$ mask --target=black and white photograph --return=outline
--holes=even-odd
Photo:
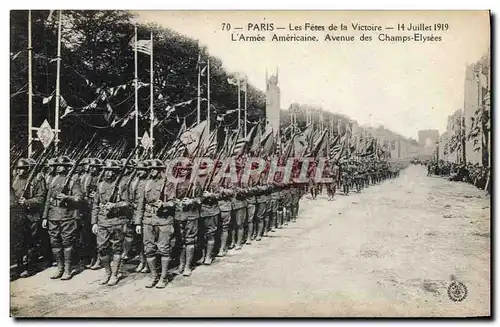
[[[487,10],[394,11],[142,10],[11,10],[9,23],[10,259],[10,316],[14,318],[116,318],[120,317],[193,318],[446,318],[491,317],[492,290],[491,223],[492,164],[491,93],[491,13]]]

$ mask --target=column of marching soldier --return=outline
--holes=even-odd
[[[68,156],[61,156],[49,160],[45,171],[39,173],[26,190],[27,176],[36,163],[33,159],[19,159],[11,190],[11,215],[17,216],[23,233],[20,244],[16,248],[16,261],[21,277],[29,277],[32,259],[29,252],[36,246],[42,228],[47,230],[50,242],[43,242],[43,255],[51,266],[55,259],[57,267],[52,279],[68,280],[72,278],[72,262],[93,270],[104,268],[104,277],[99,284],[112,286],[117,284],[121,277],[122,263],[128,259],[131,250],[136,250],[140,259],[136,272],[149,273],[151,277],[146,287],[165,288],[170,279],[168,269],[173,258],[173,249],[179,250],[176,274],[190,277],[197,255],[199,264],[211,265],[216,255],[222,257],[226,255],[229,249],[241,250],[243,245],[258,241],[298,218],[299,201],[306,191],[305,184],[279,182],[263,185],[250,178],[245,184],[233,183],[228,177],[208,187],[202,187],[206,174],[192,184],[189,177],[193,169],[192,165],[177,165],[173,171],[180,181],[169,181],[166,176],[166,165],[159,159],[139,161],[122,159],[121,161],[90,158],[81,161],[77,173],[71,176],[69,183],[66,177],[74,163]],[[398,175],[390,173],[386,166],[386,170],[372,174],[365,185]],[[240,174],[243,167],[241,163],[236,166]],[[22,256],[27,253],[30,260],[24,261]],[[119,179],[118,172],[125,169]]]

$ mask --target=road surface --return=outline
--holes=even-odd
[[[53,267],[32,277],[11,282],[11,313],[15,316],[81,317],[141,316],[188,317],[222,316],[231,317],[293,317],[300,316],[337,317],[486,316],[490,315],[490,198],[484,192],[464,183],[451,182],[438,177],[427,177],[423,166],[411,166],[397,178],[368,188],[359,194],[339,195],[332,201],[328,201],[325,194],[312,201],[308,196],[302,198],[298,221],[239,251],[232,250],[226,258],[217,258],[213,266],[199,266],[190,278],[176,276],[166,289],[145,289],[146,275],[132,273],[114,287],[103,287],[97,283],[103,271],[85,271],[68,282],[49,280]],[[464,283],[468,289],[467,297],[461,302],[451,301],[446,290],[453,278]]]

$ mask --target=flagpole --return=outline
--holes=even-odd
[[[56,88],[55,111],[55,150],[58,151],[59,133],[59,118],[60,96],[60,74],[61,52],[61,23],[62,25],[61,16],[61,10],[59,10],[58,32],[58,36],[57,59],[57,67]]]
[[[198,70],[197,89],[197,124],[200,124],[201,116],[201,66],[201,53],[199,53],[198,58],[198,64],[197,62]]]
[[[210,93],[210,60],[208,57],[207,62],[207,117],[208,135],[210,135]]]
[[[31,21],[31,9],[28,12],[28,157],[32,157],[32,44]]]
[[[154,128],[154,110],[153,105],[154,101],[154,95],[153,78],[154,74],[153,53],[153,33],[152,31],[150,35],[151,43],[150,64],[150,132],[151,144],[151,148],[153,148],[154,142],[153,130]],[[151,157],[151,159],[153,155],[153,151],[150,152]]]
[[[244,108],[245,112],[244,119],[245,119],[244,123],[244,127],[245,137],[247,137],[247,94],[248,88],[247,90],[248,84],[247,86],[247,81],[246,76],[244,81],[245,85],[245,89]]]
[[[238,90],[238,137],[241,131],[240,129],[241,127],[241,98],[240,93],[241,81],[239,75],[237,76]]]
[[[135,25],[135,37],[134,35],[135,41],[134,51],[135,59],[134,57],[135,63],[135,73],[134,77],[135,91],[135,116],[135,146],[137,149],[139,142],[139,137],[138,118],[139,114],[138,107],[138,59],[137,38],[137,25]],[[136,159],[138,159],[138,155],[136,152]]]

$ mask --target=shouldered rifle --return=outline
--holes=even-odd
[[[118,193],[119,186],[120,182],[124,175],[128,165],[131,159],[132,159],[140,145],[137,145],[131,152],[127,158],[123,166],[119,172],[115,182],[111,196],[109,200],[109,202],[113,203],[117,201],[116,200]]]
[[[92,143],[97,134],[98,133],[94,133],[94,134],[90,141],[86,144],[84,148],[80,153],[80,154],[75,161],[74,165],[73,166],[66,177],[64,185],[62,189],[61,193],[65,193],[63,194],[69,193],[70,189],[69,190],[70,183],[75,172],[77,168],[80,163],[85,157]]]
[[[34,179],[41,170],[45,165],[52,154],[56,148],[52,145],[56,144],[53,142],[46,148],[45,148],[41,156],[40,155],[40,159],[30,173],[30,174],[27,179],[27,182],[24,188],[22,195],[23,198],[26,197],[27,192],[30,186]]]

